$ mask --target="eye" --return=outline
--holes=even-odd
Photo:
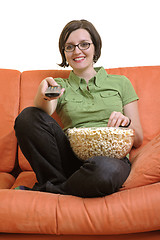
[[[80,42],[80,47],[84,49],[88,48],[90,44],[87,42],[82,42],[81,44]]]
[[[66,45],[65,48],[66,51],[72,51],[74,49],[74,45]]]

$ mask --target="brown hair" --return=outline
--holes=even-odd
[[[94,63],[96,63],[99,58],[101,54],[101,50],[102,44],[101,38],[99,34],[95,28],[92,23],[86,20],[74,20],[70,22],[64,27],[64,28],[61,33],[59,40],[59,50],[61,54],[62,59],[62,63],[58,65],[62,67],[68,67],[69,65],[66,61],[66,60],[64,52],[64,47],[67,40],[70,34],[74,31],[78,29],[84,29],[88,31],[91,37],[93,43],[95,47],[95,54],[93,60]]]

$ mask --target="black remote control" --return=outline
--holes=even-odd
[[[61,91],[61,86],[49,86],[46,91],[45,94],[45,96],[50,97],[58,97],[60,95]]]

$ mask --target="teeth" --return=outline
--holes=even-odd
[[[79,58],[75,58],[74,60],[76,61],[83,60],[85,58],[83,57]]]

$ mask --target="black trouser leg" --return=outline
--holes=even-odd
[[[15,130],[19,145],[24,155],[29,162],[33,169],[36,174],[37,179],[40,185],[45,184],[48,180],[52,180],[53,184],[58,184],[63,182],[74,172],[80,167],[82,163],[77,159],[73,153],[68,140],[66,136],[61,128],[55,120],[50,116],[44,112],[37,108],[31,107],[23,110],[17,118],[15,122]]]
[[[127,158],[120,160],[121,159],[110,158],[103,156],[98,156],[96,157],[90,158],[89,160],[84,162],[83,166],[81,166],[79,170],[78,170],[62,184],[63,188],[67,193],[73,195],[83,197],[100,197],[111,194],[119,190],[119,189],[125,181],[129,174],[130,173],[131,165],[128,159]],[[52,184],[48,184],[48,191],[52,192]]]

